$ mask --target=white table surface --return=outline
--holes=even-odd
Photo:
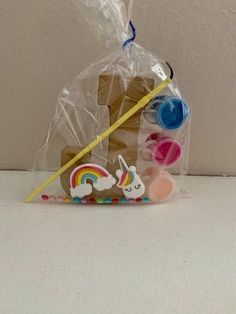
[[[0,172],[0,314],[155,314],[235,314],[236,307],[236,178],[187,177],[190,196],[170,203],[156,206],[135,207],[85,206],[81,207],[63,204],[24,204],[21,200],[24,195],[27,182],[27,172]]]

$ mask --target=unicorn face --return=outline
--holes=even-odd
[[[116,174],[119,179],[118,185],[117,186],[122,189],[123,192],[126,197],[136,199],[142,197],[145,192],[145,187],[143,183],[139,177],[136,172],[136,168],[134,166],[130,166],[132,167],[129,167],[127,172],[123,172],[121,169],[117,170]]]

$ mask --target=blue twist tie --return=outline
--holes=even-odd
[[[129,24],[133,34],[132,33],[132,37],[127,40],[123,43],[123,48],[128,46],[129,44],[133,43],[136,37],[136,29],[131,20],[129,23]]]

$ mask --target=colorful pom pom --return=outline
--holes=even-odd
[[[48,201],[49,200],[49,196],[47,195],[42,195],[41,198],[43,201]]]

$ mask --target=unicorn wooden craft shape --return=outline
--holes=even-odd
[[[119,180],[117,186],[122,189],[123,193],[124,193],[125,197],[135,199],[139,198],[143,196],[145,192],[145,186],[142,181],[138,175],[136,171],[136,167],[132,166],[128,167],[128,166],[121,155],[119,155],[118,158],[120,166],[120,169],[116,170],[116,174]]]

